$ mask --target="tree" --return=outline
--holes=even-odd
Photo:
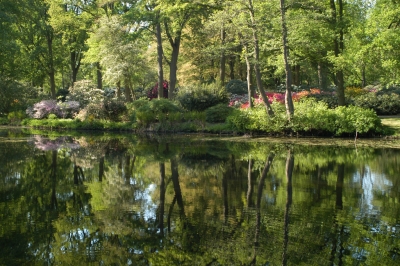
[[[291,70],[289,62],[289,48],[287,42],[287,33],[286,18],[285,13],[286,11],[285,2],[284,0],[280,0],[281,19],[282,29],[282,39],[283,49],[285,68],[286,78],[286,82],[285,103],[288,120],[290,120],[294,112],[293,99],[292,101],[291,87],[292,77]]]

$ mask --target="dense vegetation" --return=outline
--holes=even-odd
[[[400,114],[399,78],[400,6],[397,0],[362,1],[358,0],[316,0],[257,1],[253,0],[211,1],[184,1],[152,0],[147,2],[131,0],[124,1],[42,0],[2,0],[0,4],[0,59],[0,124],[19,124],[78,129],[112,129],[166,131],[193,131],[320,135],[379,135],[388,133],[381,128],[378,116]]]

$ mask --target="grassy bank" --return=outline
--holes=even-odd
[[[381,116],[382,125],[386,126],[387,127],[393,132],[393,136],[400,137],[400,116]]]

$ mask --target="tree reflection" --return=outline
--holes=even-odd
[[[0,252],[0,265],[35,264],[171,265],[301,265],[351,264],[394,265],[400,261],[397,248],[400,243],[397,216],[400,211],[394,168],[398,162],[388,156],[400,158],[400,154],[393,151],[375,152],[361,148],[357,150],[327,147],[303,147],[278,144],[207,142],[177,142],[154,139],[133,141],[125,139],[81,137],[56,141],[42,138],[39,147],[15,144],[0,144],[12,150],[9,156],[0,155],[3,164],[0,191],[0,244],[3,248]],[[32,158],[18,153],[32,153]],[[80,144],[71,147],[65,143]],[[38,149],[43,146],[55,148]]]

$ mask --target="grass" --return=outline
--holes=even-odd
[[[381,118],[382,124],[390,129],[394,132],[394,136],[400,136],[400,116],[383,116],[379,118]]]

